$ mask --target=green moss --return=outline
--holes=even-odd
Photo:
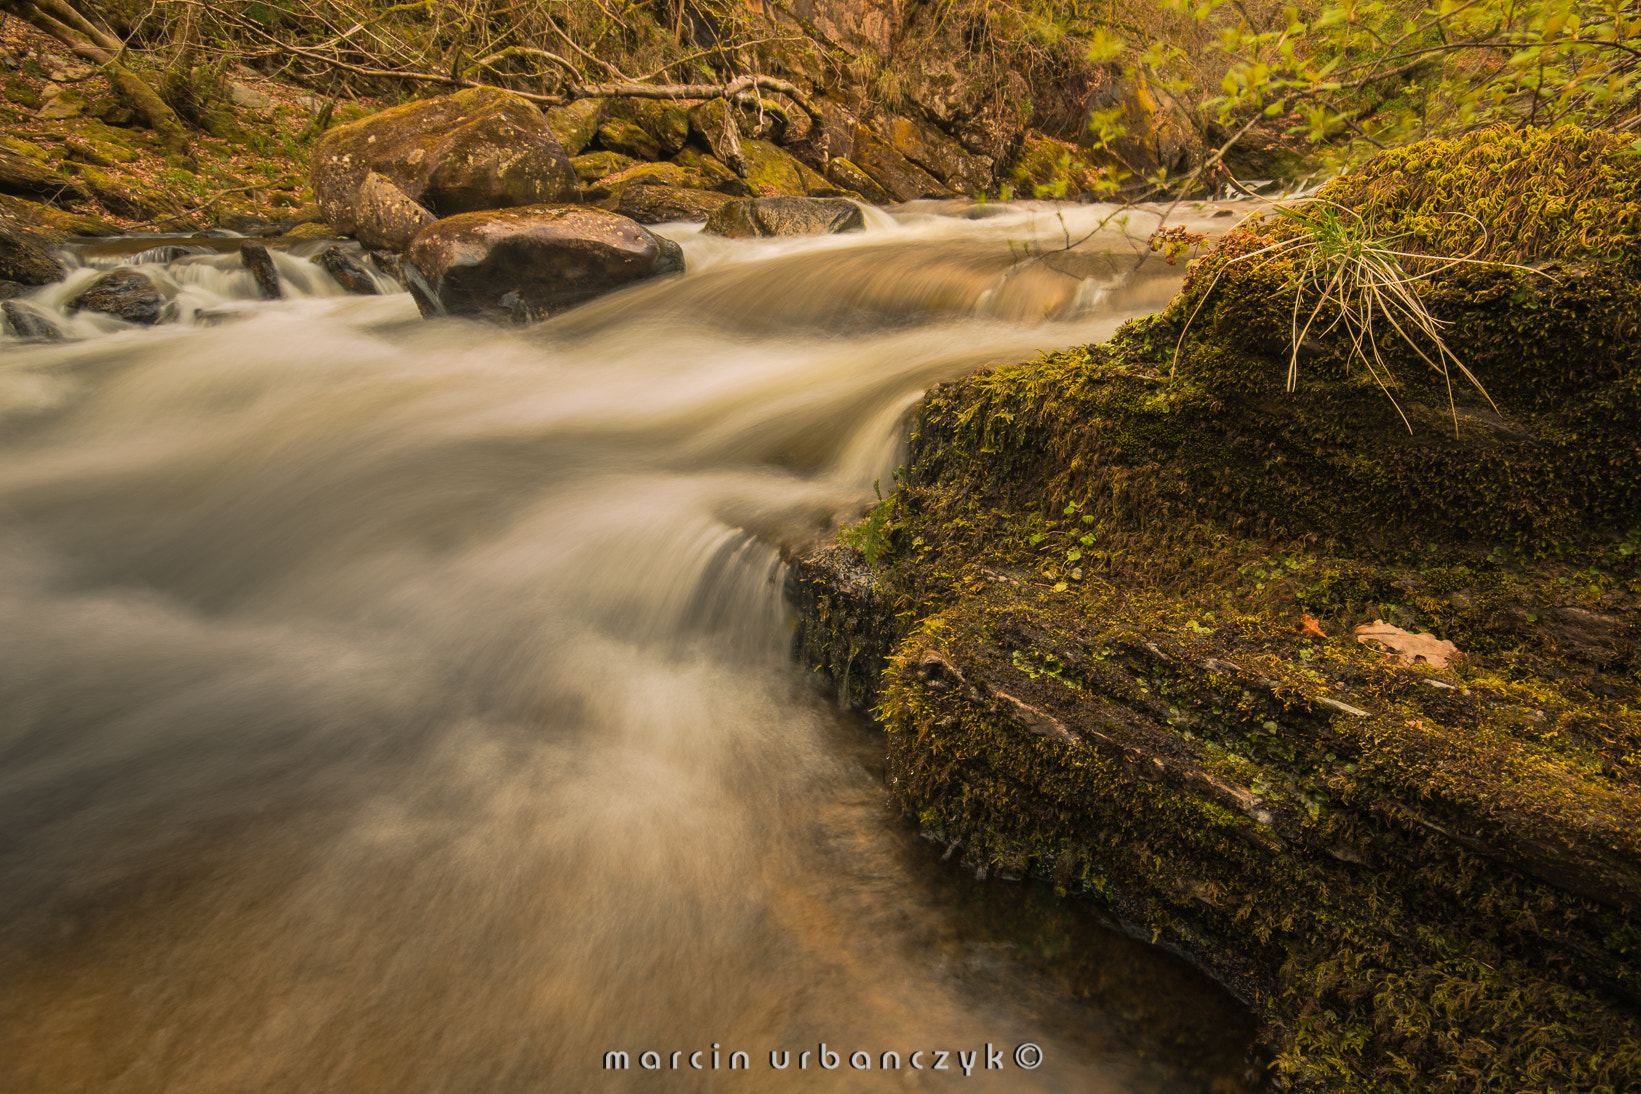
[[[1634,340],[1636,280],[1586,232],[1587,251],[1570,248],[1576,209],[1561,228],[1515,233],[1572,261],[1552,284],[1497,267],[1455,269],[1430,291],[1506,412],[1460,397],[1461,434],[1442,428],[1446,390],[1410,372],[1399,397],[1418,428],[1412,433],[1334,345],[1316,351],[1297,396],[1283,390],[1293,290],[1281,265],[1242,264],[1213,284],[1212,272],[1269,242],[1284,225],[1254,225],[1232,235],[1165,315],[1127,324],[1110,343],[985,372],[930,391],[914,417],[902,485],[873,525],[882,571],[866,579],[810,578],[804,644],[809,662],[834,670],[874,640],[886,651],[875,711],[888,732],[890,792],[932,836],[957,844],[975,869],[1036,874],[1104,901],[1114,914],[1213,971],[1263,1016],[1281,1083],[1339,1091],[1622,1090],[1641,1085],[1641,704],[1641,510]],[[1401,663],[1350,639],[1353,626],[1378,619],[1453,640],[1466,655],[1441,671]],[[1553,175],[1552,146],[1521,138]],[[1186,315],[1203,304],[1172,371]],[[1411,184],[1406,206],[1438,200]],[[1300,629],[1307,612],[1332,639]]]

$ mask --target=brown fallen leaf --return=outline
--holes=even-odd
[[[1448,667],[1453,659],[1465,656],[1452,642],[1438,639],[1431,633],[1413,634],[1377,619],[1372,625],[1366,624],[1356,627],[1353,632],[1358,642],[1379,645],[1397,654],[1402,663],[1412,665],[1422,661],[1437,669]]]
[[[1321,626],[1319,620],[1307,613],[1302,616],[1301,630],[1304,635],[1325,640],[1328,636]]]

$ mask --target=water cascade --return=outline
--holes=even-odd
[[[968,878],[884,804],[878,740],[791,665],[778,543],[822,535],[892,482],[904,413],[930,385],[984,366],[1107,337],[1124,318],[1161,307],[1183,271],[1144,253],[1152,212],[1064,251],[1099,226],[1099,208],[929,206],[872,216],[867,232],[805,240],[725,241],[672,225],[690,269],[525,329],[419,318],[407,294],[347,296],[298,250],[275,254],[287,299],[261,301],[230,240],[117,241],[76,252],[71,277],[22,301],[66,329],[61,343],[0,340],[0,1085],[11,1092],[773,1090],[1243,1091],[1252,1021],[1201,976],[1032,883]],[[175,294],[178,321],[147,329],[62,307],[102,270],[133,263]]]

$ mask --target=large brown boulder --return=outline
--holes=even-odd
[[[545,318],[623,286],[658,275],[682,271],[683,259],[678,245],[655,234],[629,218],[607,211],[583,206],[543,204],[497,211],[469,213],[445,218],[424,229],[412,243],[407,254],[414,294],[425,315],[444,313],[521,322]]]
[[[440,217],[482,210],[579,199],[579,184],[569,161],[541,112],[526,99],[498,89],[476,88],[448,96],[397,106],[328,132],[317,144],[312,165],[312,186],[324,217],[337,230],[351,234],[359,227],[359,189],[371,172],[381,175],[407,197]]]

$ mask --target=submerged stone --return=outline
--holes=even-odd
[[[173,317],[172,301],[147,275],[131,269],[118,269],[98,279],[89,287],[70,301],[67,306],[70,312],[82,310],[104,313],[132,323],[154,325]]]

